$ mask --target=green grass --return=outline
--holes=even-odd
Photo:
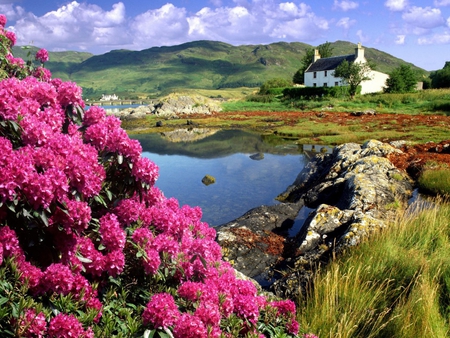
[[[312,287],[305,298],[300,300],[298,315],[299,322],[304,331],[317,333],[320,337],[384,337],[389,338],[448,337],[450,332],[450,222],[450,204],[442,202],[432,202],[433,207],[410,216],[404,215],[382,232],[369,241],[351,250],[338,260],[332,262],[315,276]]]
[[[438,195],[442,195],[450,198],[450,168],[440,166],[436,168],[429,164],[426,165],[424,170],[421,174],[418,180],[418,186],[421,191],[429,194]]]

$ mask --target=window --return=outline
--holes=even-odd
[[[327,83],[325,83],[324,82],[323,87],[327,87]]]
[[[327,71],[324,71],[324,76],[327,77]]]
[[[318,85],[315,83],[313,83],[313,87],[316,87]]]
[[[313,74],[313,78],[317,78],[317,72],[314,72]]]
[[[337,86],[340,84],[336,81],[334,85]]]

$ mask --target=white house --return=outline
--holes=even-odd
[[[326,58],[321,58],[317,48],[315,51],[313,61],[306,70],[304,74],[304,82],[306,87],[325,87],[340,86],[344,85],[342,78],[336,77],[334,75],[334,71],[340,63],[346,60],[349,62],[357,62],[366,63],[367,61],[364,55],[364,49],[359,42],[357,48],[355,48],[355,54],[345,55]],[[369,75],[372,80],[363,81],[361,84],[361,94],[377,92],[382,91],[389,76],[386,74],[372,70]]]

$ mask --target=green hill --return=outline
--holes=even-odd
[[[300,66],[300,61],[307,49],[314,46],[297,42],[288,43],[282,42],[265,45],[250,45],[234,46],[222,42],[210,41],[196,41],[174,46],[149,48],[141,51],[116,50],[100,55],[76,52],[50,52],[50,60],[46,66],[50,69],[55,77],[75,81],[84,88],[84,95],[92,98],[100,97],[102,93],[113,94],[128,98],[142,96],[153,97],[185,89],[215,89],[245,87],[257,87],[271,78],[283,78],[290,79]],[[389,72],[405,62],[388,54],[373,48],[365,48],[366,58],[374,62],[380,72]],[[353,53],[356,45],[346,41],[337,41],[332,44],[334,56]],[[14,52],[25,59],[27,51],[17,48]],[[412,65],[417,70],[425,75],[426,71]]]

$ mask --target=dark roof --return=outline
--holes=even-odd
[[[345,60],[347,60],[349,63],[354,61],[355,60],[355,56],[356,55],[352,54],[350,55],[338,56],[334,57],[324,58],[319,59],[314,63],[313,63],[309,66],[305,72],[313,72],[329,70],[333,70],[337,68],[337,66]]]

